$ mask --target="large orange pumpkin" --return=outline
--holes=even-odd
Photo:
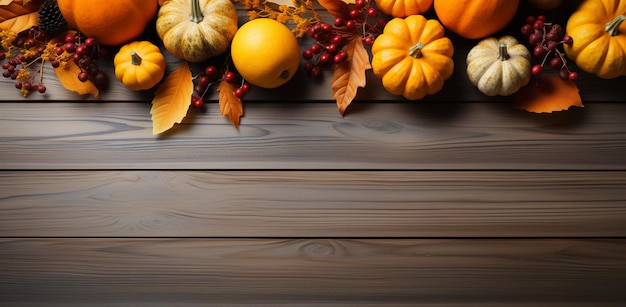
[[[57,0],[60,11],[70,26],[87,36],[95,38],[100,43],[106,45],[119,45],[130,41],[136,38],[142,34],[148,24],[156,14],[157,10],[157,0],[109,0],[105,1],[97,0]]]
[[[434,0],[434,8],[440,22],[449,30],[465,38],[472,39],[477,39],[484,38],[497,32],[505,27],[513,18],[517,10],[519,4],[519,0]]]

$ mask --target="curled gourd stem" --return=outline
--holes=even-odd
[[[422,57],[422,53],[421,51],[424,47],[423,43],[421,42],[419,42],[413,46],[409,49],[409,55],[415,58],[419,58]]]
[[[203,20],[203,16],[202,11],[199,4],[199,0],[190,0],[191,2],[191,8],[190,21],[197,23],[201,22]]]
[[[135,51],[131,51],[130,56],[131,54],[131,64],[136,65],[140,65],[142,61],[142,59]]]
[[[508,55],[507,46],[504,42],[500,42],[498,52],[498,60],[503,61],[505,61],[509,59],[511,57]]]
[[[611,36],[616,36],[620,34],[619,32],[619,28],[620,24],[626,20],[626,16],[622,15],[618,15],[620,16],[615,17],[612,21],[608,22],[605,27],[606,32]]]

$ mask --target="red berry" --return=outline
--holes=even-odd
[[[47,89],[44,85],[41,84],[37,86],[37,89],[39,93],[45,93]]]
[[[204,103],[203,99],[195,96],[192,96],[191,100],[192,104],[195,108],[199,108],[203,107]]]
[[[363,40],[364,44],[369,46],[373,45],[374,41],[374,37],[370,35],[366,36]]]
[[[231,71],[227,71],[224,77],[225,81],[229,83],[236,83],[238,78],[237,79],[237,75],[233,72]]]
[[[331,43],[333,44],[337,44],[338,45],[342,43],[344,39],[344,37],[340,34],[336,34],[338,35],[334,35],[331,39]]]
[[[15,84],[15,88],[20,89],[23,87],[23,83],[19,82],[16,82]]]
[[[548,50],[555,50],[557,48],[558,44],[558,43],[554,41],[549,41],[551,42],[548,42],[547,46]]]
[[[345,20],[344,19],[340,17],[336,17],[334,21],[334,25],[337,27],[340,27],[344,25],[345,24]]]
[[[534,33],[529,36],[529,43],[534,46],[540,44],[542,40],[542,35],[537,33]]]
[[[355,7],[358,9],[364,8],[367,5],[367,1],[365,0],[355,0]]]
[[[380,18],[377,22],[377,27],[382,28],[384,28],[388,22],[389,21],[385,18]]]
[[[367,14],[369,17],[376,18],[378,16],[378,12],[376,8],[372,7],[371,7],[367,10]]]
[[[91,37],[90,37],[86,39],[84,43],[86,47],[90,48],[94,47],[97,43],[96,39]]]
[[[332,27],[331,25],[327,23],[323,23],[322,25],[321,23],[322,32],[325,33],[330,33],[332,31]]]
[[[355,20],[359,18],[360,16],[361,18],[361,12],[359,10],[355,9],[351,10],[350,9],[349,14],[350,18]]]
[[[214,66],[207,66],[204,71],[205,75],[212,81],[217,79],[219,75],[219,70]]]
[[[534,65],[531,69],[531,74],[535,76],[537,76],[541,75],[543,68],[540,64],[536,64],[538,65]]]
[[[199,77],[199,84],[205,87],[208,86],[211,80],[206,75]]]
[[[332,59],[332,55],[330,53],[326,52],[325,52],[320,55],[319,60],[321,64],[326,64],[330,63],[331,59]]]
[[[533,16],[528,16],[527,15],[526,20],[527,23],[533,25],[536,20],[537,19]]]
[[[250,89],[250,84],[245,82],[243,84],[242,82],[241,88],[247,93]]]
[[[576,72],[570,72],[569,75],[569,80],[574,81],[578,80],[579,76],[580,75]]]
[[[85,55],[87,49],[84,45],[80,45],[76,47],[75,52],[77,54],[82,57],[83,56]]]
[[[234,90],[234,94],[237,98],[241,99],[245,96],[246,92],[245,90],[244,90],[240,87]]]
[[[64,49],[69,53],[74,53],[76,48],[76,45],[73,43],[67,43],[64,45]]]
[[[92,81],[93,83],[96,87],[97,88],[101,90],[106,88],[107,86],[108,88],[108,78],[106,74],[102,71],[100,71],[93,77]]]
[[[321,70],[320,66],[314,66],[310,71],[309,73],[312,77],[316,78],[321,76]]]
[[[337,44],[330,43],[326,48],[327,51],[332,54],[336,54],[337,53],[339,48]]]
[[[544,22],[542,20],[538,20],[533,24],[533,28],[537,30],[541,30],[544,26]]]
[[[559,56],[552,58],[550,61],[550,66],[555,69],[559,69],[563,66],[563,62]]]
[[[532,25],[530,24],[526,24],[521,28],[521,32],[524,37],[528,37],[532,34],[534,33],[534,29]]]
[[[573,42],[573,38],[569,35],[565,35],[563,38],[563,43],[569,45],[571,45]]]
[[[314,54],[317,54],[321,52],[322,48],[322,46],[321,45],[316,43],[317,44],[312,45],[310,49]]]
[[[343,62],[344,61],[344,57],[340,54],[336,54],[333,58],[333,60],[335,64],[339,64]]]
[[[76,40],[76,38],[74,34],[68,33],[64,38],[64,42],[67,43],[74,43]]]
[[[544,58],[547,53],[547,51],[543,46],[539,45],[533,49],[533,54],[538,58]]]
[[[546,19],[545,15],[540,15],[535,18],[539,21],[543,21],[544,23]]]
[[[346,29],[350,30],[354,30],[356,27],[356,21],[354,20],[348,20],[345,25]]]
[[[311,59],[313,56],[313,51],[311,49],[307,49],[302,51],[302,55],[304,59]]]
[[[33,89],[33,86],[31,82],[26,81],[26,82],[23,83],[22,86],[23,89],[29,91]]]

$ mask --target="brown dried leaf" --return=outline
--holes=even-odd
[[[78,74],[82,71],[75,62],[70,60],[65,64],[58,67],[54,69],[57,77],[60,82],[66,89],[77,93],[80,95],[92,94],[95,98],[99,98],[99,91],[97,87],[90,81],[83,82],[78,79]]]
[[[345,111],[357,94],[358,87],[365,87],[366,83],[366,71],[371,68],[368,51],[363,46],[362,39],[357,36],[350,41],[344,48],[349,57],[347,61],[333,66],[333,77],[331,82],[332,90],[332,98],[336,100],[340,114],[343,116]]]
[[[152,107],[150,112],[152,116],[153,126],[153,134],[156,135],[166,131],[173,127],[176,123],[180,124],[186,115],[190,105],[194,87],[192,74],[186,61],[181,66],[169,74],[163,82],[155,92],[155,97],[152,102]]]
[[[231,123],[234,127],[238,129],[240,118],[243,114],[243,105],[241,99],[234,95],[235,88],[234,85],[224,80],[223,80],[218,87],[219,95],[219,104],[222,117],[227,115]]]
[[[349,19],[349,14],[350,8],[347,3],[341,0],[318,0],[319,4],[326,9],[329,13],[335,17],[339,17]]]
[[[522,109],[530,112],[539,113],[551,113],[557,111],[563,111],[568,109],[573,106],[578,107],[584,107],[582,100],[579,94],[579,90],[575,82],[569,81],[565,81],[558,77],[544,77],[538,82],[533,82],[519,90],[515,97],[515,108]]]
[[[27,29],[38,24],[38,10],[43,1],[44,0],[14,0],[12,1],[3,1],[0,5],[0,29],[12,31],[17,33]]]

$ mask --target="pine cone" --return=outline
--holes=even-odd
[[[40,30],[47,35],[57,34],[62,31],[67,29],[67,23],[60,11],[56,0],[45,0],[39,9],[38,21]]]

